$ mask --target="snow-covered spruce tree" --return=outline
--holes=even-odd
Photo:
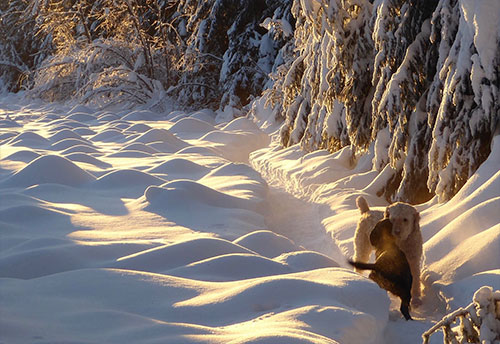
[[[492,136],[500,116],[500,35],[497,30],[500,23],[500,7],[496,1],[462,1],[442,0],[439,7],[440,11],[436,13],[435,26],[440,19],[441,30],[436,30],[432,36],[433,40],[440,41],[440,59],[437,67],[438,71],[430,88],[428,103],[429,121],[433,129],[432,136],[432,143],[429,153],[429,165],[430,173],[428,183],[429,189],[435,192],[442,201],[448,199],[456,193],[489,155]]]
[[[186,45],[183,55],[178,64],[181,76],[178,84],[170,90],[182,104],[196,108],[207,106],[223,110],[225,106],[240,108],[248,104],[252,97],[260,94],[268,80],[268,76],[279,50],[285,44],[279,36],[270,34],[261,25],[266,18],[283,17],[289,10],[291,0],[272,1],[268,0],[213,0],[201,2],[188,0],[181,0],[178,5],[175,24]]]
[[[15,92],[26,86],[30,71],[40,65],[47,56],[53,52],[53,47],[51,43],[51,38],[39,32],[38,20],[40,12],[40,4],[36,1],[11,0],[0,2],[0,77],[9,90]]]
[[[223,93],[220,105],[221,111],[227,106],[234,108],[240,108],[249,103],[252,98],[261,93],[268,80],[268,76],[273,70],[278,52],[285,44],[288,36],[293,35],[293,29],[290,20],[291,14],[290,9],[292,0],[269,1],[259,0],[261,1],[242,1],[239,13],[228,32],[228,48],[224,54],[219,80]],[[277,24],[280,28],[276,29]]]
[[[436,51],[429,40],[430,30],[430,18],[438,1],[404,0],[388,0],[379,2],[373,18],[374,26],[373,36],[377,52],[376,56],[372,83],[376,86],[372,102],[373,114],[373,123],[372,138],[376,139],[379,131],[388,129],[391,135],[391,140],[386,154],[377,154],[373,166],[380,170],[389,163],[395,173],[382,192],[388,200],[401,200],[416,203],[425,201],[431,197],[426,185],[428,174],[426,159],[428,148],[429,131],[425,110],[425,92],[435,72],[435,65],[437,57]]]
[[[228,46],[227,32],[238,14],[238,8],[240,1],[218,0],[212,0],[200,2],[191,0],[179,0],[177,11],[179,18],[177,25],[179,33],[184,37],[186,47],[181,58],[177,63],[180,70],[180,79],[178,85],[170,89],[170,93],[175,95],[180,103],[194,108],[206,106],[216,108],[222,95],[219,85],[219,76],[222,63],[222,58]]]
[[[295,50],[294,37],[295,19],[291,12],[292,0],[280,1],[280,4],[276,9],[271,17],[265,18],[261,25],[267,29],[267,33],[262,36],[261,42],[261,46],[268,47],[272,41],[272,49],[262,49],[263,53],[259,57],[259,65],[264,64],[265,67],[271,65],[271,60],[274,59],[271,66],[267,81],[262,92],[262,97],[266,107],[271,108],[273,118],[277,121],[281,121],[285,119],[284,109],[286,108],[285,102],[291,98],[285,96],[285,91],[288,89],[283,86],[286,81],[286,77],[289,71],[296,60],[297,55]],[[251,107],[250,113],[260,111],[253,107]],[[259,117],[258,112],[252,115]],[[271,52],[277,52],[273,57]],[[300,78],[294,78],[295,82]]]
[[[368,19],[371,14],[371,5],[369,1],[340,1],[294,2],[292,11],[297,20],[294,43],[300,54],[292,65],[283,83],[285,98],[284,102],[286,117],[286,122],[281,131],[282,143],[287,146],[300,142],[304,149],[311,150],[318,148],[326,148],[333,151],[352,143],[363,147],[369,145],[371,112],[367,100],[370,94],[371,55],[373,50]]]

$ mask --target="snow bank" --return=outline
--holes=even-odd
[[[287,277],[266,277],[235,282],[213,283],[135,271],[100,269],[91,269],[66,272],[28,280],[2,279],[2,309],[9,314],[9,318],[2,322],[2,335],[17,342],[24,342],[34,339],[56,341],[100,341],[104,337],[111,342],[129,341],[136,342],[153,342],[164,341],[177,343],[235,341],[248,343],[257,341],[270,342],[335,343],[374,343],[388,315],[381,310],[386,309],[388,300],[376,285],[345,271],[321,270],[317,272],[294,274]],[[49,308],[53,311],[44,314],[37,312]],[[19,331],[19,324],[29,325]],[[21,305],[30,303],[30,309]]]

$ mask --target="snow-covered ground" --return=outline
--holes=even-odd
[[[356,197],[363,194],[371,206],[381,209],[388,204],[376,194],[385,174],[370,170],[373,151],[352,164],[348,147],[334,155],[322,150],[306,154],[296,146],[279,150],[276,140],[276,127],[262,119],[239,118],[229,123],[216,124],[213,111],[157,113],[145,110],[98,111],[84,106],[45,104],[10,94],[0,99],[0,343],[363,343],[421,343],[421,334],[448,311],[470,304],[474,292],[484,284],[500,289],[500,135],[495,138],[491,156],[452,200],[442,205],[433,200],[418,207],[425,244],[425,305],[413,311],[414,321],[405,322],[398,310],[399,302],[367,278],[352,271],[344,261],[353,254],[353,235],[359,213],[355,205]],[[439,335],[432,336],[431,343],[443,342]]]

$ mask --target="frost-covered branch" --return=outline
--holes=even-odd
[[[444,332],[444,343],[448,344],[455,343],[493,343],[500,339],[500,291],[493,291],[493,287],[483,286],[474,294],[472,303],[465,308],[461,308],[447,315],[422,335],[424,344],[428,343],[431,335],[440,330]]]

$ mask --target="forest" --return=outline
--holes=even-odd
[[[492,138],[499,126],[500,101],[500,42],[491,22],[498,22],[497,13],[484,7],[480,22],[472,18],[474,1],[442,0],[206,0],[12,0],[0,2],[0,89],[12,92],[25,91],[29,96],[51,101],[75,100],[105,108],[117,104],[148,104],[161,111],[164,102],[174,101],[184,108],[196,109],[209,108],[235,116],[251,116],[257,99],[264,101],[275,120],[283,122],[280,133],[283,148],[298,144],[306,151],[325,149],[334,152],[346,146],[352,146],[352,165],[368,150],[375,151],[373,167],[382,173],[386,183],[378,193],[389,201],[425,202],[437,194],[442,202],[454,196],[490,154]]]

